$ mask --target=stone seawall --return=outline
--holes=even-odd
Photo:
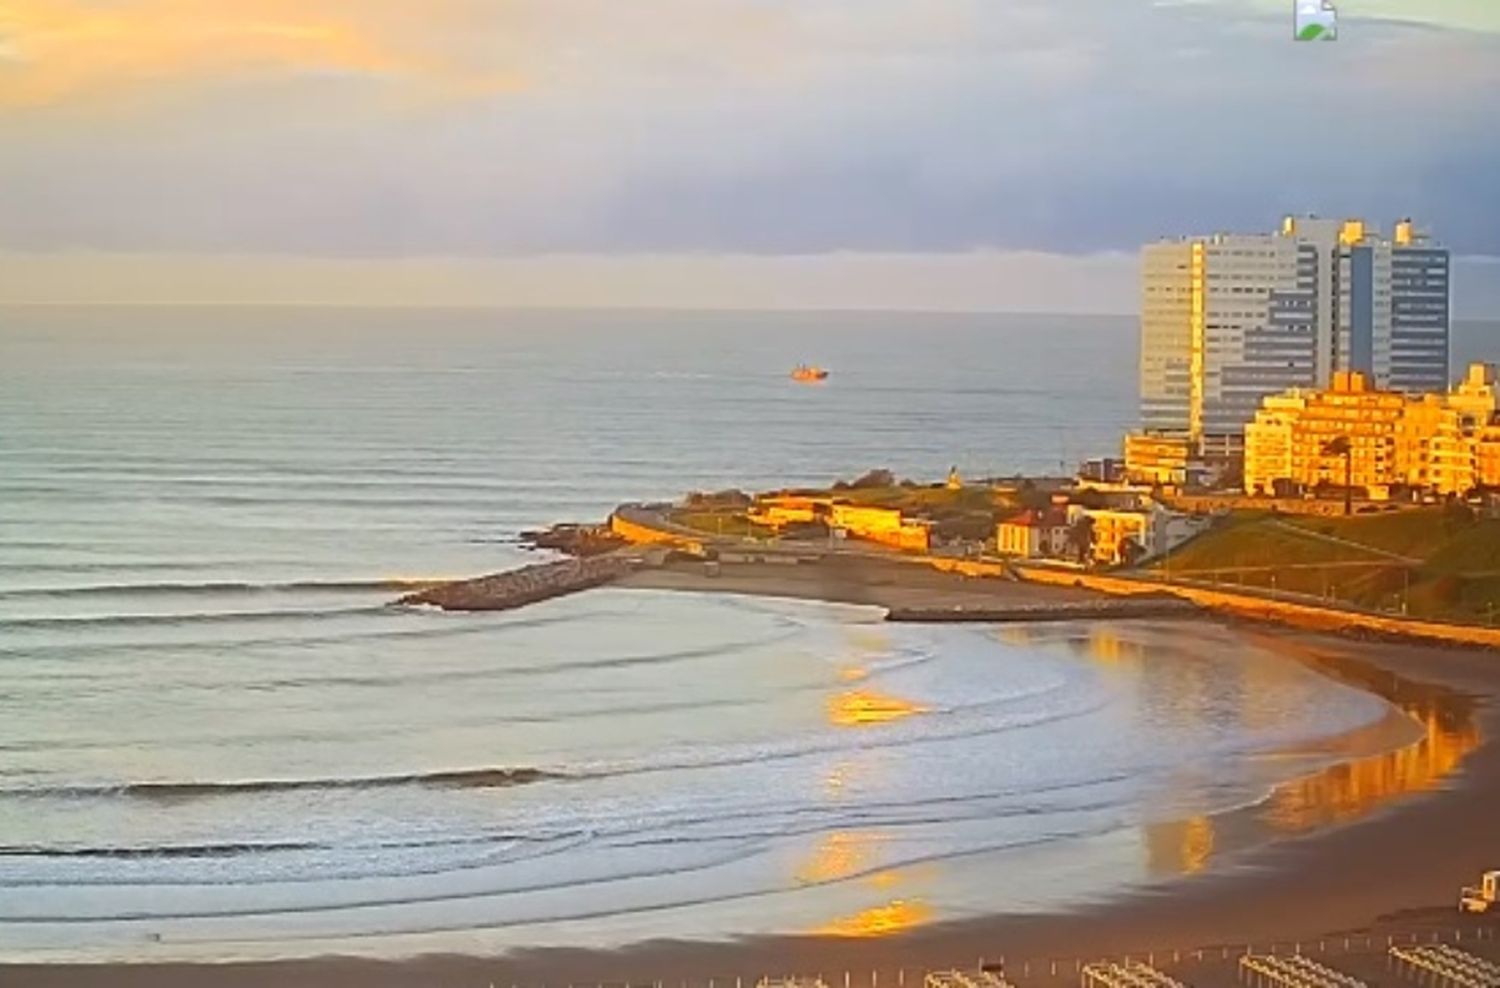
[[[1189,585],[1159,583],[1114,576],[1055,570],[1032,566],[1020,568],[1021,579],[1041,584],[1078,587],[1128,597],[1168,593],[1205,609],[1236,617],[1269,622],[1311,630],[1397,640],[1415,640],[1454,645],[1500,649],[1500,628],[1454,624],[1378,614]]]
[[[660,514],[646,509],[633,506],[621,506],[612,513],[609,520],[609,529],[613,535],[633,545],[667,546],[692,555],[703,556],[706,551],[706,536],[670,522]]]
[[[1070,620],[1138,619],[1188,616],[1199,612],[1198,605],[1169,595],[1159,596],[1109,599],[1097,601],[1070,603],[1060,602],[1001,606],[987,605],[958,605],[950,607],[891,608],[885,619],[894,622],[921,623],[946,623],[969,622],[994,623]]]
[[[494,611],[507,610],[603,585],[623,577],[640,563],[636,555],[611,554],[582,559],[571,559],[530,565],[512,571],[438,585],[401,597],[396,604],[433,606],[450,611]]]

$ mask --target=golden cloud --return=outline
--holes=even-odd
[[[0,107],[37,107],[127,93],[157,85],[261,75],[321,73],[399,80],[449,92],[504,91],[518,86],[515,75],[485,67],[460,64],[436,51],[424,29],[443,22],[443,14],[463,13],[460,5],[441,0],[402,5],[383,0],[13,0],[0,1]]]

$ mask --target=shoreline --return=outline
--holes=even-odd
[[[495,956],[432,954],[391,961],[335,956],[283,960],[210,963],[0,964],[0,981],[21,988],[105,985],[187,987],[191,985],[383,986],[421,983],[474,984],[684,980],[847,969],[896,971],[973,965],[980,958],[1052,958],[1091,955],[1197,950],[1250,942],[1291,941],[1455,923],[1457,888],[1500,861],[1494,821],[1500,820],[1500,655],[1414,643],[1366,642],[1204,615],[1192,618],[1231,626],[1334,680],[1379,695],[1395,708],[1384,720],[1328,739],[1331,746],[1361,747],[1351,736],[1386,729],[1393,714],[1419,725],[1423,736],[1396,750],[1373,754],[1352,750],[1333,765],[1276,785],[1263,801],[1213,817],[1217,832],[1207,867],[1197,874],[1146,882],[1106,901],[1060,912],[994,915],[940,923],[884,938],[813,936],[758,937],[722,942],[651,941],[616,950],[554,948],[523,949]],[[634,573],[616,585],[622,588],[747,594],[884,606],[992,605],[996,599],[1040,603],[1098,600],[1103,594],[1075,588],[972,579],[896,564],[898,571],[856,566],[852,575],[784,566],[725,568],[715,577],[671,567]],[[1405,766],[1399,794],[1367,803],[1312,798],[1311,789],[1385,778]],[[1265,757],[1311,757],[1325,752],[1292,750]]]

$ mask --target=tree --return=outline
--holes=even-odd
[[[1474,523],[1476,519],[1476,512],[1462,501],[1454,497],[1446,501],[1442,510],[1442,524],[1445,535],[1451,536]]]
[[[1344,485],[1344,512],[1346,516],[1352,514],[1352,444],[1347,436],[1338,436],[1325,443],[1322,448],[1322,455],[1327,456],[1343,456],[1345,468]]]
[[[1087,515],[1082,515],[1069,526],[1066,542],[1080,564],[1087,564],[1092,557],[1095,541],[1094,520]]]
[[[1027,478],[1020,486],[1017,492],[1017,499],[1021,506],[1038,512],[1047,510],[1051,504],[1051,492],[1038,487],[1032,479]]]
[[[1103,492],[1089,488],[1078,492],[1072,498],[1073,502],[1085,508],[1096,510],[1105,507],[1107,499]]]

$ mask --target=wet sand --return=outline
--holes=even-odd
[[[781,937],[718,943],[649,942],[619,951],[536,949],[493,958],[437,955],[390,962],[338,958],[215,965],[175,964],[0,966],[0,985],[33,988],[241,986],[370,986],[696,982],[788,973],[859,971],[858,985],[870,984],[870,971],[914,971],[1005,959],[1013,977],[1024,969],[1036,980],[1073,980],[1073,958],[1222,949],[1226,945],[1308,942],[1433,930],[1453,931],[1461,922],[1455,907],[1457,889],[1500,861],[1500,714],[1493,699],[1500,691],[1500,653],[1357,641],[1247,625],[1241,629],[1341,680],[1384,696],[1422,727],[1422,740],[1398,752],[1362,757],[1281,787],[1266,804],[1212,820],[1199,873],[1166,880],[1067,914],[1000,915],[935,925],[881,938]],[[1049,602],[1096,599],[1086,591],[956,577],[892,563],[899,571],[859,565],[846,572],[765,564],[723,569],[718,577],[672,568],[631,576],[625,586],[815,597],[843,602],[919,607],[994,600]],[[1203,969],[1202,983],[1230,983],[1232,963]],[[1056,979],[1044,976],[1049,958],[1061,959]]]

